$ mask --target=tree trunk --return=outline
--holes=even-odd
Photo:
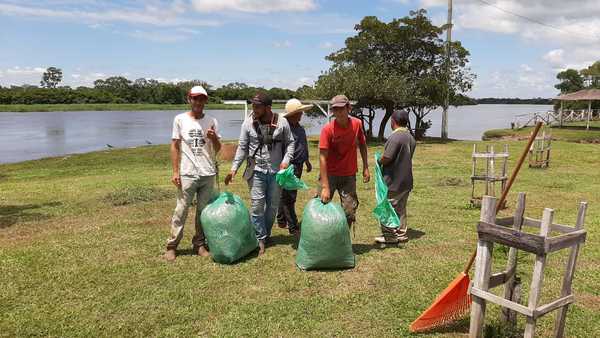
[[[378,137],[379,141],[383,141],[384,139],[384,135],[385,129],[390,118],[393,113],[393,104],[389,104],[385,106],[385,114],[381,122],[378,133]]]

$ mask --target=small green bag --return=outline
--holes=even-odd
[[[304,182],[294,175],[294,165],[292,164],[287,168],[283,170],[279,170],[276,176],[276,181],[283,189],[287,190],[291,190],[308,189],[308,186]]]
[[[203,229],[212,258],[216,262],[224,264],[231,264],[244,257],[253,251],[258,247],[258,242],[256,238],[254,228],[251,223],[249,213],[239,196],[235,195],[230,192],[223,192],[217,198],[204,208],[201,214],[201,220]]]
[[[304,209],[301,230],[301,234],[296,257],[296,265],[303,270],[328,269],[336,269],[353,268],[355,265],[355,257],[353,253],[350,233],[345,214],[340,205],[332,202],[325,204],[324,205],[318,197],[310,200]]]
[[[381,168],[379,164],[379,160],[381,156],[380,152],[375,154],[376,166],[375,184],[376,200],[377,204],[373,211],[374,215],[381,225],[390,228],[398,228],[400,225],[400,219],[396,212],[387,198],[388,194],[388,188],[384,180]]]

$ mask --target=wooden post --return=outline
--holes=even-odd
[[[560,103],[561,101],[560,112],[560,119],[559,124],[562,129],[563,123],[563,105],[564,101],[561,100]]]
[[[477,245],[476,272],[474,277],[473,286],[483,291],[488,291],[490,278],[493,248],[493,242],[479,240]],[[471,338],[482,337],[483,326],[485,315],[485,311],[486,305],[485,300],[474,295],[472,298],[471,312],[470,331],[469,335]],[[480,221],[491,223],[495,223],[496,213],[496,197],[484,196],[482,199],[482,207],[480,217]]]
[[[563,278],[563,283],[561,293],[561,298],[571,294],[572,280],[573,280],[577,258],[581,243],[579,243],[571,248],[569,257],[567,261],[565,274]],[[559,338],[564,336],[566,317],[568,309],[568,304],[559,309],[556,316],[554,333],[554,337]],[[587,202],[581,202],[578,213],[575,229],[579,230],[583,229],[587,207]]]
[[[493,145],[490,147],[491,151],[490,150],[491,157],[489,158],[490,166],[490,171],[488,174],[488,179],[491,179],[490,184],[491,184],[490,188],[492,196],[496,196],[495,191],[495,163],[495,156],[494,147]]]
[[[517,266],[517,257],[518,251],[515,247],[510,247],[508,256],[507,267],[506,271],[511,271],[513,272],[507,279],[504,285],[504,299],[509,300],[513,300],[514,288],[515,284],[514,284]],[[526,204],[526,194],[522,192],[518,195],[517,207],[515,211],[514,218],[513,229],[519,231],[521,230],[523,221]],[[514,311],[512,311],[508,308],[502,308],[501,319],[508,324],[511,318],[515,318]]]
[[[475,181],[473,178],[476,174],[476,157],[474,156],[477,151],[477,144],[475,144],[473,145],[472,164],[472,180],[471,178],[472,186],[472,190],[471,203],[473,203],[475,196]]]
[[[588,110],[587,119],[586,130],[589,130],[590,125],[591,109],[591,104],[592,100],[588,101]]]
[[[544,272],[546,261],[546,254],[540,254],[536,256],[529,295],[528,307],[532,312],[536,310],[541,292],[544,276]],[[540,230],[540,236],[547,237],[553,220],[554,211],[552,209],[546,208],[543,213]],[[535,334],[536,319],[533,317],[527,317],[526,322],[524,336],[526,338],[533,338]]]

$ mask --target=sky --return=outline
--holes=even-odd
[[[434,23],[442,25],[446,20],[448,0],[191,0],[107,1],[85,0],[0,0],[0,85],[38,84],[46,67],[53,66],[63,69],[63,84],[73,86],[91,86],[96,79],[120,75],[132,80],[143,77],[173,82],[198,79],[218,87],[234,81],[269,88],[274,86],[295,89],[304,84],[312,85],[321,73],[330,67],[324,57],[343,47],[345,39],[354,34],[354,27],[364,16],[373,15],[384,21],[408,15],[411,10],[426,8]],[[551,97],[556,95],[556,73],[565,68],[581,69],[600,59],[600,0],[454,0],[454,20],[453,39],[460,41],[471,52],[469,68],[477,75],[473,90],[467,94],[473,97]]]

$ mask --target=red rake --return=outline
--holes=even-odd
[[[471,298],[468,291],[470,283],[469,272],[472,266],[476,256],[476,249],[472,254],[464,269],[448,286],[436,299],[431,306],[420,315],[410,326],[410,332],[421,332],[445,326],[464,317],[470,311]],[[538,122],[517,164],[501,197],[496,206],[496,213],[498,213],[500,207],[504,202],[509,191],[541,127],[542,123]]]

